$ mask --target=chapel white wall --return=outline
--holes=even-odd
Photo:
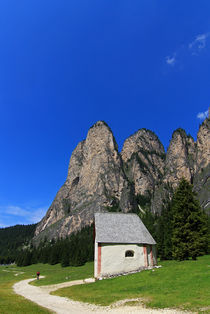
[[[101,272],[100,276],[105,276],[128,272],[138,270],[140,267],[145,266],[145,261],[144,256],[143,245],[133,244],[102,244],[101,249]],[[134,251],[134,257],[125,257],[125,252],[128,250]]]

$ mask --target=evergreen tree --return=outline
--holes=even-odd
[[[19,252],[19,254],[16,258],[16,265],[19,267],[23,266],[24,255],[22,250],[20,254]]]
[[[32,264],[31,259],[32,261],[32,253],[30,251],[26,251],[25,253],[24,251],[23,263],[22,261],[22,266],[27,266]]]
[[[172,212],[173,216],[172,221],[172,254],[174,259],[179,260],[184,260],[190,257],[196,260],[196,257],[205,253],[205,251],[207,240],[207,218],[205,214],[201,209],[198,201],[195,197],[195,195],[192,190],[192,186],[183,178],[174,194],[172,202]]]
[[[64,247],[64,248],[62,252],[61,261],[61,265],[62,267],[66,267],[70,265],[70,259],[69,254],[68,247]]]
[[[45,264],[50,262],[51,254],[50,246],[48,244],[46,247],[41,249],[40,254],[40,262],[44,263]]]
[[[155,240],[156,236],[156,227],[157,217],[156,215],[152,213],[150,209],[145,209],[144,212],[140,212],[139,215],[140,218],[146,227],[153,237]]]
[[[170,199],[166,200],[162,207],[161,216],[158,217],[157,226],[157,244],[158,256],[159,256],[161,260],[171,260],[172,258],[172,217],[171,204]]]
[[[49,259],[48,262],[49,263],[52,265],[58,264],[60,261],[60,253],[57,245],[54,244],[51,248],[50,253]]]

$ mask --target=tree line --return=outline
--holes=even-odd
[[[41,263],[47,263],[52,265],[60,263],[62,267],[71,266],[80,266],[94,259],[94,238],[93,234],[94,230],[93,224],[90,226],[86,226],[80,231],[69,236],[64,239],[60,239],[48,241],[46,239],[42,242],[37,247],[31,244],[28,249],[22,249],[17,256],[15,261],[16,261],[17,266],[27,266],[32,264]]]

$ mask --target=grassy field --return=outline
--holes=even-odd
[[[34,269],[34,275],[38,269],[39,272],[40,270],[40,274],[46,277],[37,281],[33,282],[33,284],[38,286],[54,284],[70,281],[88,278],[93,277],[94,270],[93,267],[94,267],[93,262],[89,262],[84,265],[85,266],[75,267],[66,267],[64,268],[59,265],[61,264],[53,265],[54,266],[47,264],[40,264],[28,266],[29,269],[30,267]]]
[[[43,314],[50,313],[48,310],[44,309],[20,296],[16,295],[13,291],[12,287],[15,282],[28,278],[32,277],[34,275],[34,271],[27,270],[27,272],[21,268],[0,266],[0,314],[27,313],[36,313]],[[24,274],[20,274],[16,276],[14,275],[22,271],[26,272]]]
[[[129,298],[143,298],[146,302],[148,306],[161,308],[168,307],[173,307],[191,310],[201,310],[206,313],[210,313],[210,256],[204,256],[195,261],[187,261],[183,262],[167,261],[161,263],[163,267],[158,269],[146,271],[136,274],[99,281],[93,284],[83,285],[57,290],[54,294],[68,297],[76,300],[103,305],[108,305],[116,301]],[[80,267],[70,267],[62,268],[60,264],[56,265],[40,264],[24,267],[8,266],[0,266],[0,314],[27,313],[50,313],[50,312],[15,294],[12,289],[13,283],[28,278],[35,277],[38,270],[45,278],[34,282],[35,285],[46,285],[87,278],[93,276],[93,263],[89,263]]]
[[[171,261],[167,261],[160,263],[163,267],[158,269],[145,271],[131,275],[125,276],[99,281],[95,283],[81,286],[75,286],[58,290],[54,294],[71,298],[72,299],[105,306],[122,299],[131,298],[142,298],[148,301],[146,306],[160,308],[179,308],[187,310],[199,310],[206,313],[210,313],[210,256],[204,256],[195,261],[190,260],[182,262]]]
[[[33,265],[25,267],[7,266],[0,266],[0,313],[3,314],[25,313],[36,314],[49,313],[51,312],[27,300],[20,296],[16,295],[13,291],[12,287],[15,282],[32,277],[36,278],[36,272],[40,271],[41,274],[47,277],[34,282],[35,285],[45,285],[63,282],[72,280],[88,278],[93,276],[93,263],[88,263],[84,266],[78,267],[70,267],[62,268],[59,264],[54,266],[46,264],[41,264]]]

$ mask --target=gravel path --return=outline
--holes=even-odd
[[[31,278],[16,283],[13,287],[14,291],[18,294],[36,303],[41,306],[46,308],[58,314],[91,314],[95,313],[102,314],[108,313],[115,314],[131,314],[135,313],[144,314],[157,314],[161,313],[170,314],[176,314],[185,313],[180,311],[167,309],[163,310],[157,310],[147,309],[142,306],[144,305],[130,306],[123,306],[126,300],[118,302],[113,306],[105,307],[101,307],[84,303],[71,300],[67,298],[62,297],[48,294],[52,291],[54,291],[60,288],[74,285],[78,284],[82,284],[86,283],[82,280],[79,280],[70,282],[66,282],[61,284],[46,286],[38,287],[28,284],[35,279]],[[126,301],[131,301],[130,299]]]

